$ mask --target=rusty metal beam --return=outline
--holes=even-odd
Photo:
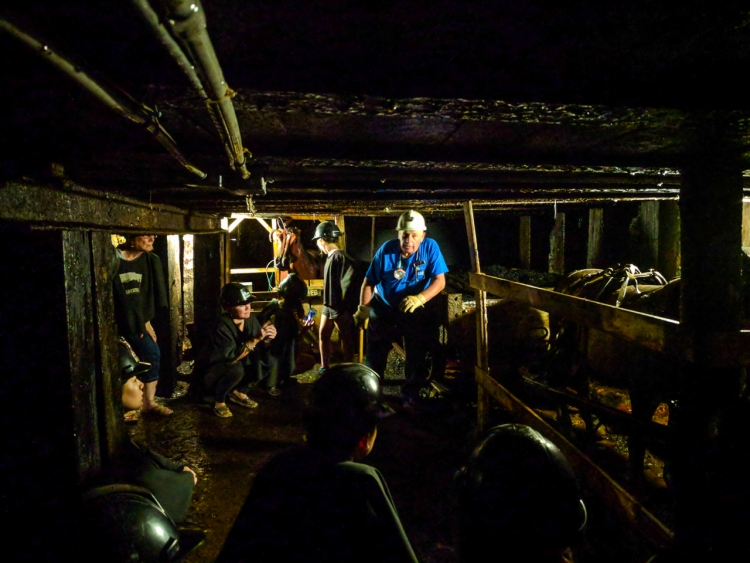
[[[568,320],[628,339],[656,351],[664,351],[673,346],[679,346],[682,342],[679,322],[638,312],[628,310],[528,285],[481,274],[470,273],[470,286],[503,297],[526,303],[534,308],[566,316]]]
[[[560,448],[577,474],[584,478],[591,490],[602,498],[611,509],[632,529],[638,532],[655,547],[660,548],[669,544],[672,539],[672,532],[639,502],[589,458],[521,401],[481,369],[475,367],[475,375],[479,388],[496,400],[513,415],[516,420],[535,429]]]
[[[124,232],[150,231],[157,234],[200,233],[218,232],[220,228],[218,217],[210,214],[190,212],[173,206],[153,205],[143,201],[88,189],[66,182],[62,190],[51,186],[10,181],[0,185],[0,220],[24,222],[40,226],[62,227],[74,229],[80,228]]]

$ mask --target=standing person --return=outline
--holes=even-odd
[[[143,414],[151,413],[164,416],[173,414],[172,410],[157,403],[155,397],[160,368],[160,351],[157,342],[157,336],[151,324],[156,312],[156,308],[168,306],[166,290],[161,260],[153,251],[155,235],[137,234],[126,236],[126,242],[116,249],[119,260],[118,274],[114,279],[115,309],[115,317],[119,333],[131,345],[135,352],[143,361],[151,364],[151,369],[140,378],[144,385]]]
[[[327,257],[324,272],[324,282],[323,305],[319,334],[319,342],[321,362],[321,373],[330,367],[332,352],[331,337],[334,326],[338,329],[346,363],[352,361],[356,350],[356,329],[352,317],[359,303],[359,292],[362,281],[358,271],[357,262],[338,247],[337,242],[341,232],[333,221],[324,221],[317,226],[313,239],[319,248]]]
[[[220,302],[225,312],[220,315],[209,336],[207,343],[200,352],[195,364],[191,385],[200,388],[203,394],[210,394],[214,404],[214,413],[221,418],[231,417],[232,413],[226,404],[227,398],[232,402],[246,408],[257,408],[259,404],[248,397],[247,390],[262,379],[262,361],[269,343],[276,335],[276,329],[270,321],[261,326],[258,320],[251,312],[251,302],[256,299],[246,287],[238,283],[228,283],[221,289]],[[255,350],[261,343],[263,348]]]
[[[261,468],[254,480],[249,494],[229,534],[216,563],[271,562],[298,563],[416,563],[417,559],[405,533],[385,479],[377,469],[361,462],[372,450],[376,440],[379,421],[393,411],[381,402],[379,376],[363,364],[346,363],[333,366],[312,386],[310,403],[304,414],[307,439],[304,444],[279,454]]]
[[[402,389],[406,404],[412,404],[430,375],[432,352],[438,341],[438,324],[434,314],[425,305],[445,287],[445,274],[448,269],[439,247],[435,241],[426,237],[426,226],[424,218],[420,213],[410,210],[400,216],[397,223],[398,238],[384,243],[375,254],[362,285],[359,307],[354,315],[355,326],[362,328],[369,317],[366,363],[382,376],[386,367],[387,357],[393,342],[399,342],[403,339],[406,356],[405,374],[406,382]]]

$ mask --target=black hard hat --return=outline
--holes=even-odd
[[[294,273],[290,273],[279,283],[278,293],[280,296],[290,300],[294,300],[303,301],[308,295],[308,285]]]
[[[357,363],[342,363],[327,369],[313,387],[310,406],[317,411],[324,412],[329,416],[335,416],[337,412],[364,416],[369,415],[380,418],[393,414],[393,410],[382,402],[380,387],[380,377],[376,372],[367,366]]]
[[[125,339],[121,337],[118,342],[119,358],[119,362],[123,383],[134,376],[137,376],[148,371],[151,367],[151,363],[141,362],[130,345]]]
[[[500,537],[515,538],[520,542],[533,538],[534,547],[540,549],[563,548],[571,544],[586,522],[586,512],[574,474],[566,458],[555,445],[530,427],[518,424],[504,424],[491,429],[488,436],[479,444],[457,476],[463,524],[468,534],[473,537],[474,544]],[[465,540],[462,540],[462,551],[465,551]]]
[[[336,224],[331,221],[323,221],[317,225],[315,234],[312,240],[315,241],[320,238],[327,242],[336,242],[342,233]]]
[[[236,282],[232,282],[223,286],[220,295],[220,301],[222,306],[229,307],[243,305],[256,300],[249,289],[245,286]]]
[[[196,533],[181,534],[151,492],[144,488],[125,484],[115,484],[92,489],[83,496],[81,532],[85,555],[92,560],[120,563],[142,562],[147,563],[173,563],[179,561],[202,542],[206,534]]]

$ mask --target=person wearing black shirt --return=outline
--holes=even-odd
[[[393,411],[381,403],[379,377],[372,369],[360,364],[347,363],[334,366],[326,371],[313,386],[311,402],[303,415],[308,437],[306,444],[280,454],[263,467],[254,480],[249,494],[231,530],[217,563],[265,562],[306,563],[328,563],[350,561],[361,563],[415,563],[417,559],[406,535],[384,478],[378,470],[360,462],[372,449],[376,440],[378,421]]]
[[[233,415],[226,404],[227,398],[234,403],[247,408],[256,408],[259,404],[248,397],[246,391],[250,385],[241,383],[247,378],[247,383],[254,384],[261,378],[261,352],[266,353],[265,349],[276,336],[276,329],[270,321],[261,326],[258,320],[251,312],[251,303],[255,298],[246,287],[238,283],[228,283],[221,290],[220,300],[225,312],[221,314],[209,336],[209,340],[199,354],[194,368],[191,386],[195,385],[213,396],[215,414],[220,417],[227,418]],[[262,349],[255,349],[262,343]]]
[[[352,361],[356,350],[356,331],[352,317],[359,304],[359,292],[364,276],[356,261],[338,247],[337,242],[341,232],[333,221],[323,221],[318,225],[313,239],[322,253],[327,256],[324,272],[323,308],[321,318],[319,337],[321,364],[322,371],[330,367],[332,352],[331,338],[334,326],[338,329],[346,362]]]
[[[154,235],[128,235],[125,243],[116,248],[119,261],[118,274],[114,277],[115,317],[120,336],[126,339],[140,358],[151,365],[150,369],[140,377],[144,384],[144,393],[142,413],[151,413],[164,416],[173,414],[172,410],[157,403],[155,397],[160,367],[160,351],[157,342],[157,336],[150,322],[155,316],[157,307],[166,307],[168,304],[161,260],[153,253]]]

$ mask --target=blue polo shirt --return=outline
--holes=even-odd
[[[398,239],[391,240],[383,244],[375,254],[366,275],[367,279],[375,286],[375,292],[388,306],[396,306],[404,298],[409,295],[416,295],[430,285],[432,278],[449,271],[438,245],[433,239],[425,238],[421,243],[416,253],[408,258],[401,258],[400,243]],[[407,273],[401,280],[396,279],[394,273],[399,267]],[[425,262],[419,266],[415,264],[420,261]]]

